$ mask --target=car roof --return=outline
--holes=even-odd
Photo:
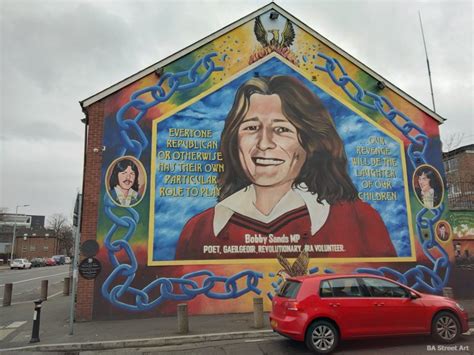
[[[370,277],[383,279],[387,279],[388,278],[382,276],[365,273],[346,274],[328,273],[326,274],[317,274],[307,275],[292,277],[287,278],[287,280],[298,281],[296,282],[301,282],[307,279],[320,279],[320,280],[337,278],[356,277]]]

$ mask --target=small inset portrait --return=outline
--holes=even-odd
[[[416,169],[413,178],[413,187],[417,197],[422,205],[426,208],[432,209],[437,208],[440,204],[442,200],[444,193],[444,189],[442,180],[441,176],[437,170],[433,167],[429,165],[422,165]]]
[[[438,239],[442,242],[446,242],[450,240],[452,233],[451,227],[449,223],[444,220],[440,220],[435,226],[435,234]]]
[[[107,191],[110,197],[118,206],[125,207],[132,207],[138,204],[141,200],[146,189],[146,173],[144,168],[140,161],[133,157],[129,156],[125,156],[115,160],[109,167],[107,171],[106,178]]]

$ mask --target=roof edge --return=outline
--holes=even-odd
[[[204,45],[210,42],[216,38],[232,30],[253,18],[273,9],[279,12],[298,26],[315,37],[330,48],[379,81],[383,82],[387,87],[430,116],[441,124],[447,119],[435,112],[368,67],[360,61],[318,33],[306,24],[289,13],[275,3],[272,2],[264,6],[217,31],[194,43],[176,52],[162,60],[138,72],[79,102],[84,112],[87,107],[151,73]]]
[[[181,57],[210,42],[216,38],[238,27],[252,18],[258,16],[267,11],[278,6],[273,2],[272,2],[239,19],[219,30],[214,32],[202,39],[176,52],[162,60],[144,69],[97,93],[81,101],[80,102],[82,109],[86,108],[94,103],[132,83],[155,71],[159,68],[163,67]]]
[[[357,59],[324,37],[300,20],[296,18],[285,10],[275,4],[275,9],[282,12],[282,15],[288,18],[309,33],[318,39],[326,45],[364,71],[371,75],[376,79],[383,82],[388,87],[392,90],[423,111],[431,116],[440,123],[443,123],[446,119],[441,116],[415,99],[411,96],[371,69]]]
[[[442,153],[445,158],[454,156],[460,153],[468,151],[474,151],[474,144],[466,144],[468,145],[461,146],[449,151],[445,152]]]

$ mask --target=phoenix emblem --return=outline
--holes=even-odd
[[[306,275],[308,272],[309,256],[307,251],[302,251],[292,265],[290,263],[287,258],[283,257],[280,253],[277,253],[277,259],[283,268],[277,273],[285,279],[288,277],[301,276]]]
[[[294,64],[298,66],[298,61],[296,56],[290,49],[295,39],[295,31],[292,23],[287,19],[283,30],[280,34],[280,29],[265,29],[265,28],[259,16],[255,19],[254,30],[255,35],[262,48],[256,50],[250,57],[249,64],[250,64],[260,59],[273,52],[276,52],[287,59]]]

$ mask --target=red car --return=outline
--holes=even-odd
[[[52,258],[46,258],[46,266],[52,266],[56,265],[56,261]]]
[[[424,334],[431,334],[438,342],[449,343],[455,342],[463,332],[468,331],[468,316],[461,305],[449,298],[421,293],[387,278],[364,274],[348,275],[326,274],[288,278],[272,301],[270,320],[273,330],[292,339],[305,342],[310,349],[318,353],[331,353],[336,347],[340,339],[345,339],[382,336]]]

